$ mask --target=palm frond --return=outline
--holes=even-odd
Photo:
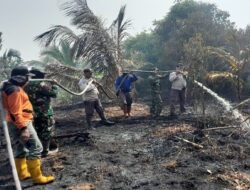
[[[45,68],[45,71],[50,73],[50,75],[52,75],[58,73],[64,74],[69,76],[73,76],[74,77],[79,78],[83,75],[83,71],[81,69],[77,69],[77,68],[65,65],[64,65],[57,63],[49,63],[51,64],[47,64]]]
[[[92,67],[98,72],[104,72],[109,73],[112,77],[116,78],[118,76],[119,70],[117,67],[117,63],[115,59],[116,50],[114,41],[110,36],[107,29],[103,25],[102,20],[93,14],[93,13],[89,8],[87,4],[86,0],[75,0],[72,2],[64,4],[63,8],[67,16],[71,17],[71,23],[77,27],[77,28],[82,30],[81,39],[84,39],[83,42],[78,43],[78,47],[74,46],[76,50],[76,57],[84,57],[88,59]]]
[[[105,75],[109,76],[114,80],[118,77],[120,68],[117,59],[116,60],[117,50],[116,43],[110,35],[109,30],[105,28],[101,19],[95,15],[93,13],[89,8],[86,0],[73,0],[69,2],[64,4],[63,4],[62,8],[65,12],[67,17],[68,15],[71,19],[71,24],[75,26],[80,32],[79,36],[75,34],[72,30],[67,27],[59,25],[54,26],[49,30],[38,36],[34,39],[44,43],[43,44],[47,47],[53,43],[58,44],[62,40],[66,42],[70,45],[71,49],[71,57],[77,59],[82,59],[86,60],[96,72],[100,73],[101,72]],[[127,24],[123,25],[121,23],[121,29],[124,30]]]
[[[78,40],[78,36],[69,28],[65,26],[60,25],[56,25],[52,27],[51,28],[51,29],[35,37],[34,41],[40,41],[46,47],[48,47],[52,42],[57,43],[55,42],[59,42],[62,40],[70,44],[73,43]]]
[[[238,62],[239,62],[234,56],[230,55],[231,54],[227,52],[222,48],[210,47],[211,46],[207,47],[207,49],[210,53],[215,54],[223,59],[229,63],[234,70],[239,70],[239,66]]]
[[[35,67],[39,69],[41,69],[45,68],[46,64],[45,62],[34,60],[25,62],[24,61],[24,65],[28,67],[28,68]]]
[[[123,39],[127,36],[128,36],[128,33],[126,31],[131,25],[131,20],[125,20],[124,22],[125,16],[126,5],[123,5],[120,9],[120,10],[116,19],[115,19],[110,27],[110,32],[112,37],[116,44],[116,59],[118,63],[122,62],[122,57],[123,57],[121,49],[121,43]]]

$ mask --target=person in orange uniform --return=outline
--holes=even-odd
[[[8,81],[4,83],[1,90],[2,94],[3,107],[6,109],[7,113],[6,118],[14,151],[15,161],[18,175],[20,180],[24,180],[31,177],[34,184],[45,184],[53,181],[54,177],[52,176],[46,177],[42,175],[40,167],[40,161],[41,153],[43,149],[42,145],[32,124],[33,114],[32,115],[33,110],[32,106],[26,93],[24,92],[23,87],[28,81],[28,75],[32,75],[29,72],[27,67],[23,66],[18,66],[11,71],[11,77]]]

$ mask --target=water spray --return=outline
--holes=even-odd
[[[244,129],[248,129],[249,131],[250,127],[249,122],[244,119],[241,113],[230,104],[230,102],[224,99],[210,89],[205,86],[201,83],[195,80],[194,79],[194,83],[201,87],[204,90],[214,97],[225,107],[226,111],[232,113],[232,115],[233,115],[235,119],[239,119],[241,121],[241,125]]]

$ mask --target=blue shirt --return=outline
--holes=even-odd
[[[131,76],[130,74],[124,81],[120,88],[121,88],[122,92],[125,93],[130,92],[131,90],[131,83],[136,81],[138,78],[135,74]],[[125,76],[121,76],[117,78],[115,86],[117,90],[124,77],[127,77]]]

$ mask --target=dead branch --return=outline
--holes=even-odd
[[[190,141],[186,139],[175,136],[175,138],[176,138],[183,141],[184,142],[185,142],[195,147],[203,149],[204,147],[203,146],[196,143]]]
[[[219,127],[204,129],[202,131],[218,130],[224,129],[237,128],[241,128],[241,126],[230,126],[226,127]]]
[[[250,98],[247,99],[241,102],[237,105],[234,107],[232,108],[235,109],[241,105],[250,101]]]
[[[89,138],[89,133],[85,132],[86,133],[76,133],[66,134],[54,136],[53,138],[57,139],[64,138],[79,137],[84,137]]]
[[[248,116],[247,117],[243,122],[246,122],[249,118],[250,120],[250,115]]]

